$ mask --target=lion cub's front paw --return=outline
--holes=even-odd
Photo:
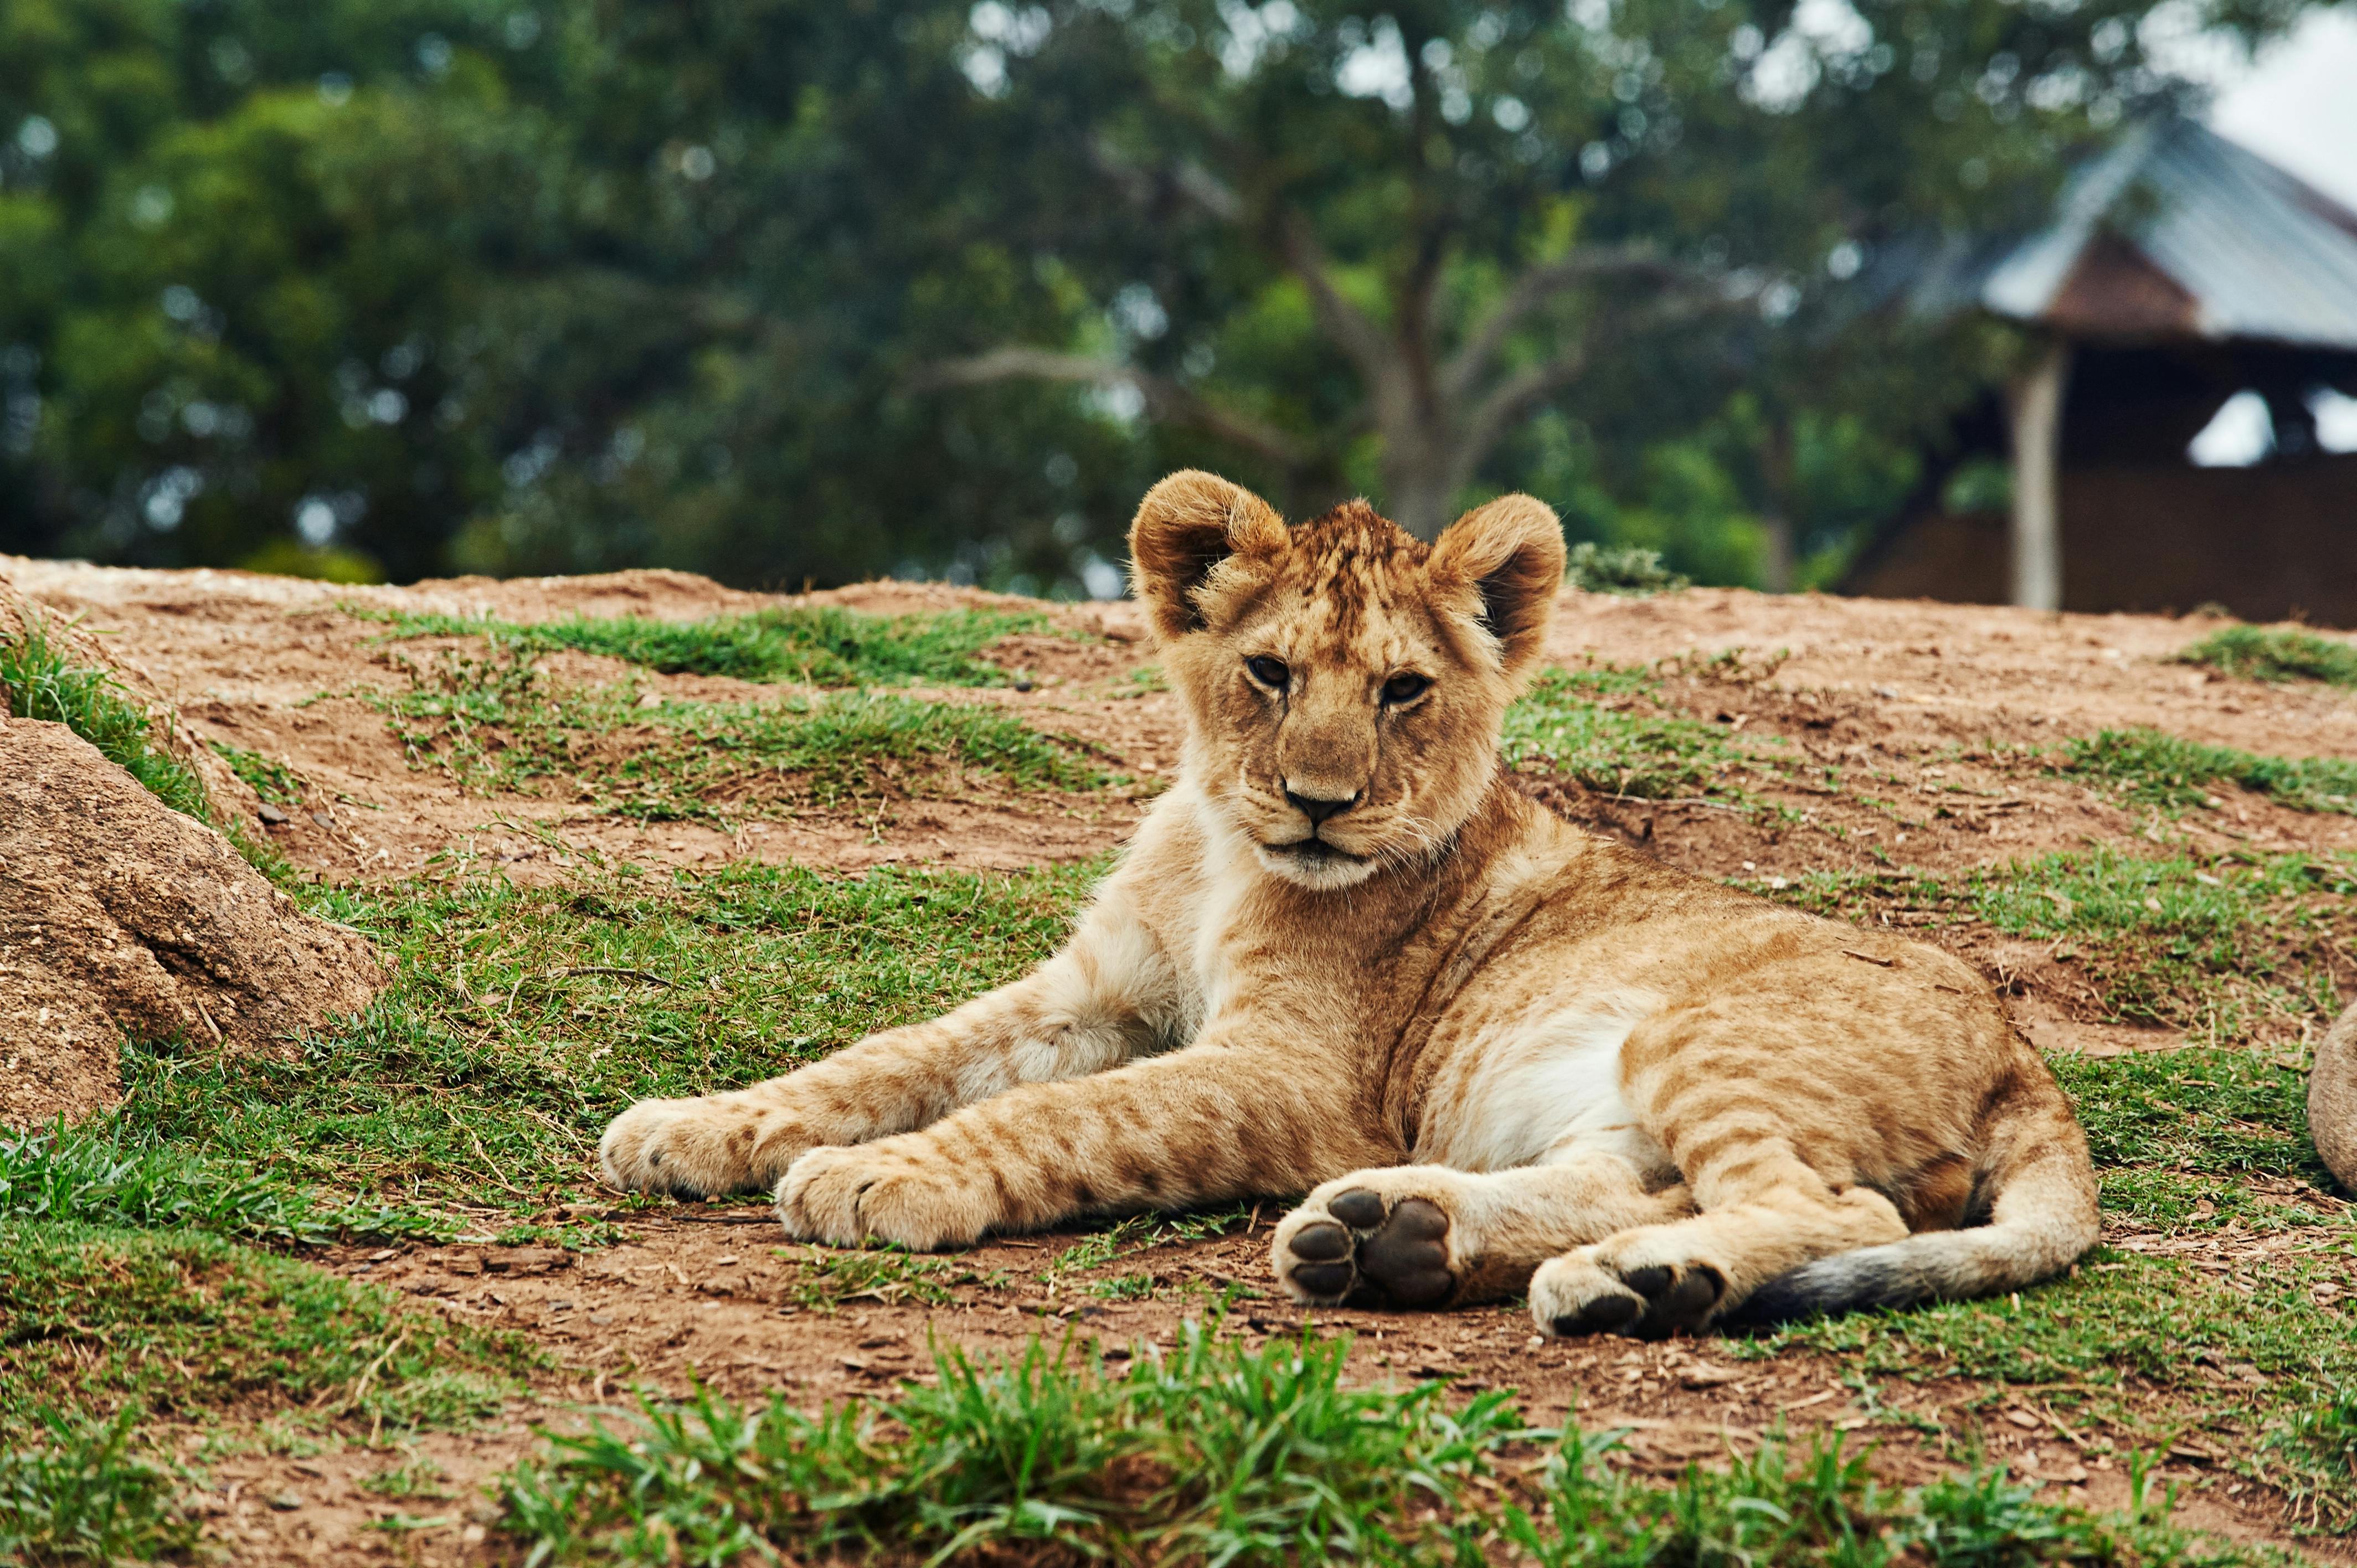
[[[936,1164],[891,1146],[898,1139],[874,1144],[813,1149],[792,1163],[777,1192],[780,1221],[793,1238],[843,1246],[878,1240],[923,1251],[969,1244],[980,1239],[996,1218],[982,1197]]]
[[[808,1142],[792,1136],[774,1110],[748,1105],[732,1094],[687,1099],[640,1101],[614,1119],[599,1141],[600,1163],[608,1181],[623,1190],[698,1197],[760,1189],[772,1184],[792,1157],[808,1146]]]
[[[1727,1277],[1717,1268],[1702,1262],[1641,1262],[1614,1255],[1612,1242],[1580,1249],[1543,1264],[1532,1278],[1529,1297],[1534,1318],[1544,1334],[1563,1338],[1602,1332],[1652,1340],[1702,1330],[1717,1312],[1727,1294]]]
[[[1388,1197],[1360,1177],[1347,1177],[1320,1188],[1280,1224],[1273,1242],[1273,1257],[1279,1282],[1297,1301],[1312,1305],[1351,1304],[1415,1309],[1442,1305],[1456,1293],[1460,1279],[1450,1213],[1432,1197],[1417,1195]]]

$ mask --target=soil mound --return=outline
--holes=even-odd
[[[365,938],[300,912],[210,828],[167,807],[64,725],[0,716],[0,1122],[23,1127],[57,1116],[77,1119],[116,1103],[121,1092],[118,1045],[122,1038],[182,1038],[199,1051],[288,1052],[290,1036],[332,1013],[363,1007],[382,983],[380,966]]]
[[[2320,1157],[2346,1190],[2357,1192],[2357,1005],[2342,1015],[2317,1048],[2309,1082],[2308,1112],[2310,1133]]]

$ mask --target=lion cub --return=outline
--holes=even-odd
[[[742,1091],[632,1105],[603,1136],[604,1169],[620,1187],[697,1195],[776,1185],[782,1223],[797,1238],[939,1248],[1091,1213],[1308,1191],[1274,1235],[1275,1272],[1296,1300],[1428,1308],[1526,1291],[1543,1331],[1645,1335],[2016,1288],[2062,1270],[2096,1239],[2095,1186],[2083,1137],[2061,1090],[1971,968],[1933,948],[1803,915],[1673,869],[1555,819],[1516,790],[1499,765],[1501,716],[1540,656],[1565,566],[1559,524],[1544,505],[1515,495],[1472,510],[1427,547],[1358,502],[1290,528],[1259,498],[1208,474],[1185,472],[1149,492],[1131,532],[1136,585],[1189,726],[1181,780],[1157,802],[1064,949],[1028,976],[930,1023],[876,1035],[821,1062]]]

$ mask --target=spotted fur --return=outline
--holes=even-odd
[[[1552,818],[1514,789],[1497,760],[1501,716],[1539,657],[1564,565],[1560,528],[1544,505],[1517,495],[1475,510],[1426,547],[1357,502],[1290,528],[1256,497],[1209,475],[1179,473],[1147,495],[1131,534],[1138,589],[1189,725],[1183,768],[1060,951],[1028,976],[932,1022],[883,1033],[795,1073],[737,1092],[631,1106],[604,1136],[604,1168],[620,1187],[694,1194],[775,1187],[784,1226],[798,1238],[941,1248],[1077,1216],[1308,1191],[1274,1237],[1276,1277],[1298,1301],[1437,1305],[1526,1291],[1544,1331],[1648,1334],[2018,1287],[2067,1267],[2095,1238],[2094,1185],[2083,1139],[2061,1090],[1972,969],[1932,948],[1803,915],[1680,872]]]

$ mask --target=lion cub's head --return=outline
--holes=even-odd
[[[1565,549],[1555,514],[1531,497],[1508,496],[1464,515],[1428,547],[1358,501],[1290,528],[1257,496],[1207,473],[1184,471],[1161,481],[1144,499],[1131,532],[1133,570],[1172,682],[1189,711],[1189,770],[1211,801],[1252,841],[1265,868],[1309,888],[1345,888],[1384,866],[1409,864],[1442,851],[1478,804],[1494,774],[1501,714],[1540,652],[1564,570]]]

